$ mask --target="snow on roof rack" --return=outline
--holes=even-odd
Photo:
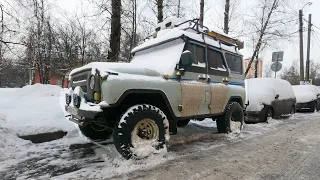
[[[193,26],[189,26],[190,27],[185,29],[192,29],[200,33],[204,34],[217,40],[221,41],[221,43],[228,45],[235,45],[239,48],[237,49],[243,49],[244,47],[244,42],[234,38],[228,36],[228,35],[220,33],[214,31],[210,31],[209,28],[199,23],[199,19],[195,19],[191,20],[188,20],[179,24],[175,25],[175,27],[178,27],[184,24],[189,23],[192,25],[193,22]]]

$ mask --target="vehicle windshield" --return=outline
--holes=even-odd
[[[159,72],[160,73],[169,73],[169,74],[173,72],[176,64],[179,63],[180,58],[185,44],[182,39],[178,39],[163,44],[152,47],[149,48],[135,53],[131,61],[132,64],[135,64],[140,66],[141,67],[155,70]]]

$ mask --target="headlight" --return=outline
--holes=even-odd
[[[89,84],[91,89],[94,89],[95,83],[95,76],[92,75],[90,79],[90,84]]]
[[[66,104],[69,105],[71,102],[71,96],[67,94],[65,96],[66,100]]]

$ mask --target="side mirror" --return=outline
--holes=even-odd
[[[278,99],[279,98],[279,94],[276,94],[275,99]]]
[[[180,59],[180,63],[183,67],[184,68],[191,66],[193,62],[192,53],[188,50],[187,50],[183,52]]]

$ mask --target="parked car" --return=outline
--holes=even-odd
[[[297,110],[301,112],[302,111],[312,112],[320,110],[320,91],[319,87],[312,85],[295,85],[297,86],[293,86],[293,88],[297,101]]]
[[[296,110],[296,100],[294,92],[292,87],[289,82],[281,79],[261,78],[257,78],[251,79],[246,80],[246,85],[247,101],[248,105],[246,109],[246,122],[267,122],[269,117],[276,118],[283,117],[281,116],[287,115],[294,114]]]

